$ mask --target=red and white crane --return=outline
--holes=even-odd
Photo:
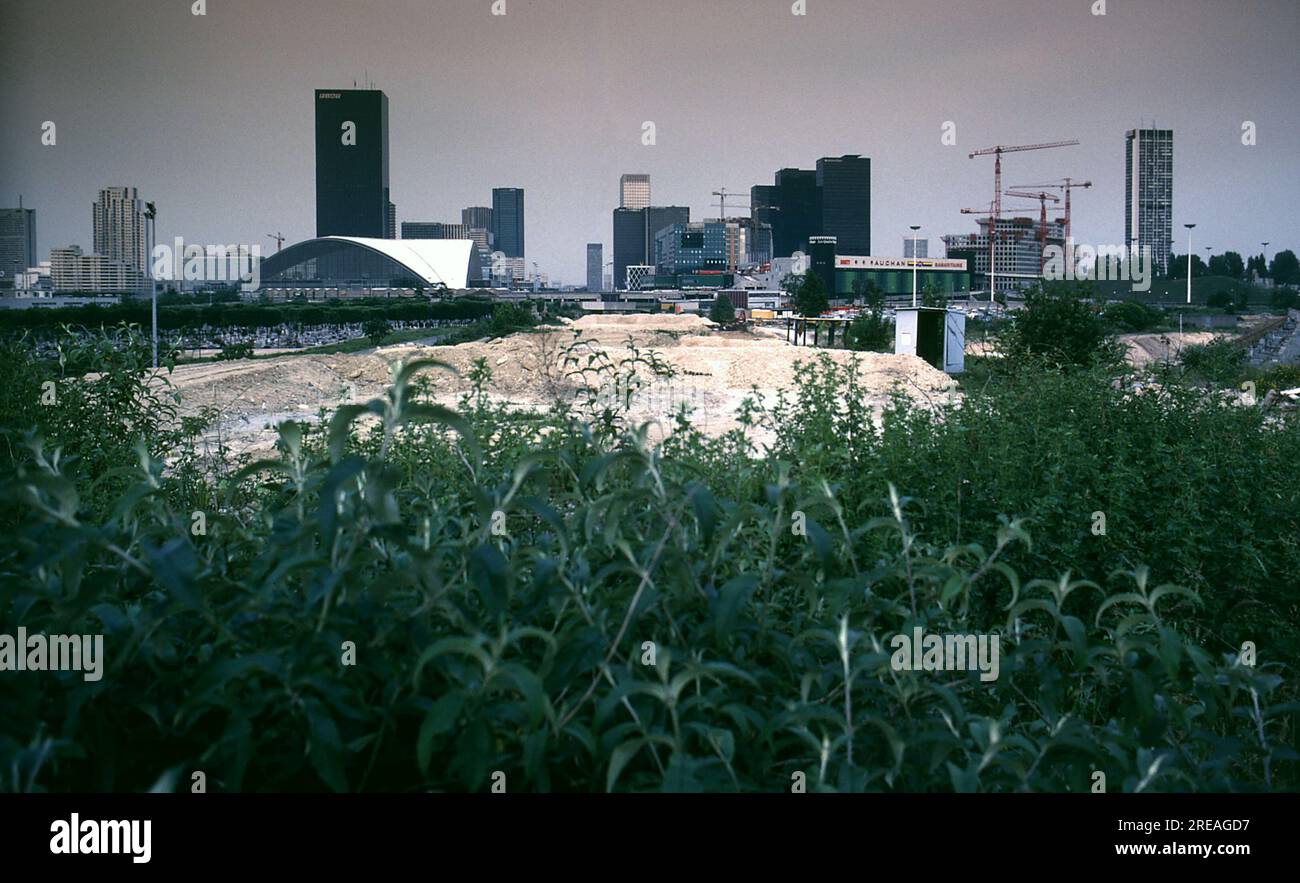
[[[994,186],[994,194],[992,216],[990,226],[990,302],[994,300],[996,275],[996,253],[997,227],[1001,217],[1001,198],[1002,194],[1001,173],[1002,154],[1070,146],[1074,146],[1080,143],[1077,139],[1025,145],[1000,145],[971,152],[969,158],[988,155],[995,155]]]
[[[1005,191],[1005,195],[1020,198],[1037,199],[1040,203],[1040,225],[1038,233],[1040,260],[1040,276],[1043,272],[1045,267],[1045,253],[1047,225],[1047,199],[1058,203],[1060,198],[1041,190],[1035,193],[1012,189]]]
[[[1066,177],[1057,182],[1043,184],[1021,185],[1013,185],[1017,189],[1026,188],[1030,189],[1045,188],[1055,189],[1064,191],[1065,199],[1063,222],[1064,222],[1064,234],[1067,240],[1071,237],[1071,203],[1070,194],[1072,189],[1081,188],[1086,189],[1092,186],[1092,181],[1076,181],[1072,178]]]

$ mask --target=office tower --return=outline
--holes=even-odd
[[[461,223],[469,229],[477,229],[490,230],[492,226],[492,209],[488,207],[476,207],[462,208],[461,217]]]
[[[651,203],[650,176],[646,174],[623,174],[620,179],[620,208],[639,209],[649,207]]]
[[[603,245],[599,243],[588,243],[586,249],[587,268],[586,275],[587,279],[586,284],[588,291],[597,292],[603,290]]]
[[[1172,129],[1137,129],[1126,132],[1125,234],[1127,245],[1150,250],[1152,266],[1162,274],[1167,273],[1172,237],[1173,143]]]
[[[52,289],[60,291],[107,292],[138,292],[142,286],[147,284],[145,274],[140,268],[129,266],[123,261],[99,254],[85,255],[78,245],[51,248],[50,272]]]
[[[757,185],[751,188],[751,215],[755,220],[770,225],[772,230],[772,253],[774,257],[788,257],[797,252],[806,252],[809,237],[817,235],[821,228],[821,193],[817,185],[817,172],[792,168],[785,168],[776,172],[773,185]]]
[[[398,230],[396,216],[396,207],[391,201],[387,205],[385,238],[394,239],[398,237]]]
[[[642,209],[617,208],[613,214],[613,242],[614,286],[620,290],[626,288],[626,271],[629,266],[654,264],[655,255],[655,238],[658,232],[672,225],[689,223],[689,206],[650,206]]]
[[[626,271],[628,266],[645,264],[645,218],[644,209],[629,209],[620,207],[613,211],[613,237],[612,242],[613,282],[615,290],[623,290],[626,286]]]
[[[131,269],[143,271],[146,267],[147,250],[144,206],[135,187],[109,187],[101,190],[92,208],[94,253],[111,261],[116,261]]]
[[[388,99],[381,90],[316,90],[315,95],[316,178],[316,236],[339,235],[390,239],[395,229],[395,209],[390,209],[388,118]]]
[[[870,159],[857,155],[846,155],[841,157],[825,157],[818,160],[816,168],[816,185],[820,193],[821,213],[820,236],[835,237],[840,255],[871,255],[870,218]]]
[[[401,223],[401,239],[470,239],[467,228],[462,224],[457,224],[438,222],[407,222]]]
[[[904,246],[903,257],[910,258],[928,259],[928,239],[914,239],[907,236],[904,240]],[[917,254],[913,255],[914,247]]]
[[[835,270],[839,249],[836,237],[832,236],[812,236],[808,242],[810,260],[809,271],[820,277],[827,293],[832,298],[836,297]]]
[[[689,207],[683,206],[649,206],[644,209],[646,222],[644,259],[642,263],[653,264],[655,259],[655,245],[657,233],[665,228],[677,224],[686,224],[690,222]]]
[[[492,192],[493,196],[492,217],[492,229],[494,240],[493,250],[501,251],[506,257],[521,258],[525,256],[524,190],[520,188],[494,188]]]
[[[701,271],[719,272],[728,269],[728,224],[721,222],[710,222],[676,223],[659,230],[655,237],[656,245],[653,260],[646,263],[653,263],[657,272],[666,275],[686,274]]]
[[[20,196],[18,209],[0,209],[0,273],[12,284],[16,277],[37,264],[35,210],[23,208]]]

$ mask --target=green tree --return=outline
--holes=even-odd
[[[1187,279],[1187,255],[1178,255],[1171,252],[1167,279]],[[1198,254],[1192,254],[1192,273],[1193,279],[1207,274],[1207,266]]]
[[[735,322],[736,316],[734,308],[729,298],[720,294],[715,297],[709,315],[710,320],[721,326],[726,326]]]
[[[378,347],[392,332],[392,327],[387,321],[377,318],[366,320],[363,326],[363,333],[369,340],[373,346]]]
[[[1245,279],[1245,265],[1241,254],[1234,251],[1227,251],[1223,256],[1226,267],[1226,274],[1239,281]]]
[[[947,307],[947,297],[940,290],[934,279],[931,278],[926,280],[921,292],[921,305],[931,307]]]
[[[1280,252],[1276,255],[1270,265],[1269,274],[1277,284],[1290,285],[1300,283],[1300,265],[1294,252],[1288,249]]]
[[[1109,336],[1106,321],[1098,310],[1073,287],[1062,285],[1036,286],[1026,292],[1024,308],[1015,313],[1010,327],[1003,337],[1003,347],[1011,364],[1028,359],[1044,359],[1064,367],[1083,367],[1118,364],[1122,351]]]
[[[791,298],[795,309],[801,315],[807,317],[817,317],[829,308],[829,297],[820,276],[810,271],[803,274],[802,277],[788,276],[785,281],[784,286]]]

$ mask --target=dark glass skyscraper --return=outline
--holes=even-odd
[[[29,268],[37,265],[35,211],[21,207],[12,209],[0,209],[0,276],[4,276],[6,285],[11,285],[16,274],[23,273]]]
[[[588,291],[595,292],[603,291],[603,245],[599,243],[588,243],[586,247],[586,271],[587,281],[586,286]]]
[[[870,256],[870,159],[857,155],[818,159],[816,170],[816,185],[820,193],[821,210],[820,235],[836,237],[839,254]]]
[[[756,221],[772,225],[772,257],[788,257],[798,251],[807,253],[811,236],[835,236],[843,254],[870,255],[870,159],[856,155],[818,159],[816,171],[785,167],[775,173],[774,185],[757,185],[751,188],[751,215]]]
[[[523,188],[494,188],[492,192],[493,196],[492,217],[492,230],[494,238],[494,249],[501,252],[507,257],[521,258],[525,256],[524,193]]]
[[[651,206],[641,209],[619,208],[613,212],[613,240],[614,288],[621,290],[626,288],[626,270],[629,265],[652,265],[655,260],[655,237],[658,232],[675,224],[689,224],[689,206]]]
[[[757,185],[751,189],[751,215],[757,221],[772,225],[772,254],[776,257],[788,257],[798,250],[806,253],[809,237],[819,234],[821,225],[821,206],[816,171],[785,168],[775,173],[775,185]]]
[[[389,175],[388,100],[381,90],[315,90],[317,236],[340,235],[379,238],[391,237]]]

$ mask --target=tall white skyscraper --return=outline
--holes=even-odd
[[[641,209],[649,207],[651,203],[650,174],[623,174],[620,179],[620,208]]]
[[[144,206],[135,187],[109,187],[101,190],[93,208],[93,230],[95,254],[120,263],[125,267],[135,270],[145,271],[147,252]]]
[[[1172,130],[1137,129],[1126,132],[1126,169],[1125,212],[1126,245],[1150,250],[1152,265],[1162,273],[1167,272],[1172,238],[1172,203],[1173,153]]]

